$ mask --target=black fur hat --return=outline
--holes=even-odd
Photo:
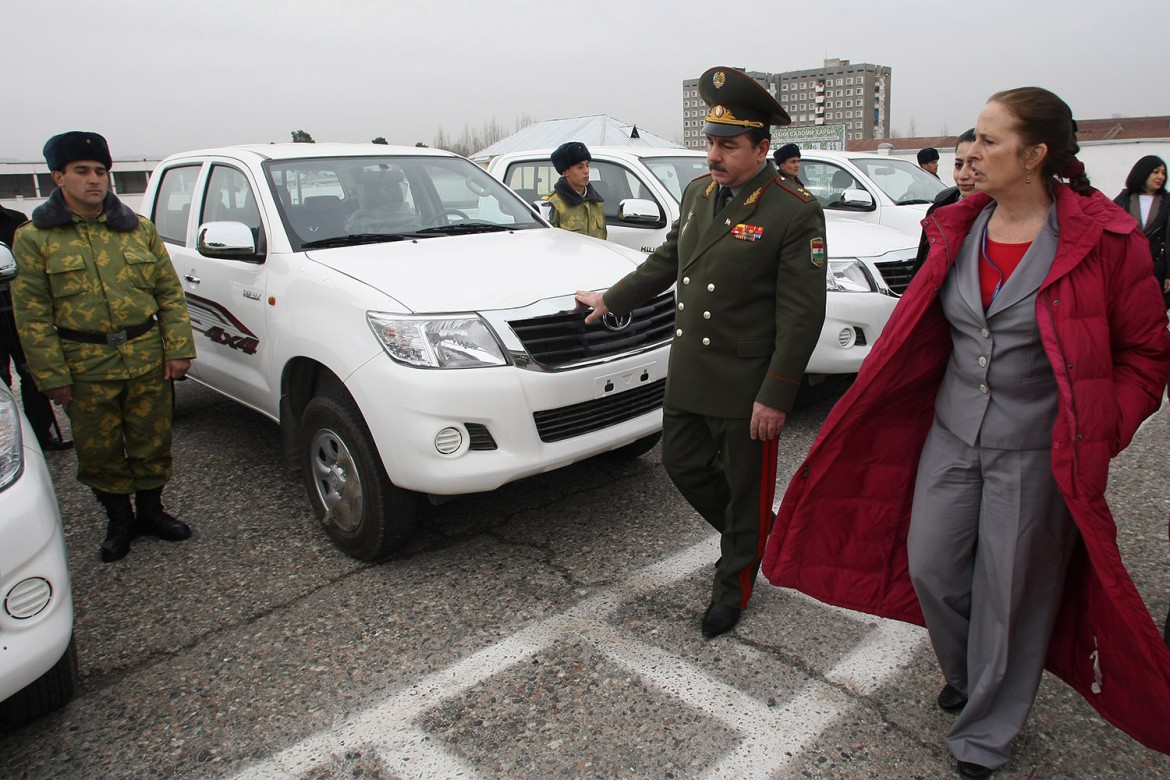
[[[50,171],[62,171],[68,163],[80,160],[90,160],[100,162],[108,169],[112,168],[112,161],[107,142],[102,136],[96,133],[80,131],[71,131],[51,137],[42,149]]]
[[[940,159],[940,155],[937,149],[930,147],[920,149],[917,154],[917,158],[919,165],[937,161]]]
[[[558,174],[563,174],[565,170],[582,161],[591,161],[592,159],[588,149],[582,142],[566,142],[551,153],[551,161]]]
[[[793,143],[787,143],[778,148],[774,154],[775,163],[780,164],[791,158],[801,158],[801,153],[799,147]]]

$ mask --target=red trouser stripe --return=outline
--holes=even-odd
[[[760,492],[758,511],[758,530],[756,550],[752,565],[741,570],[739,575],[741,590],[743,594],[740,609],[745,607],[751,595],[758,563],[762,559],[772,522],[772,511],[775,489],[779,436],[760,443],[763,448],[761,461]]]

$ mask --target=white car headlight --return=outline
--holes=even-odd
[[[830,260],[827,267],[826,282],[828,291],[843,292],[875,292],[879,289],[864,264],[857,260]]]
[[[0,490],[4,489],[17,480],[23,469],[23,446],[20,416],[14,397],[0,387]]]
[[[410,366],[430,368],[472,368],[507,365],[507,360],[491,329],[475,314],[451,315],[441,318],[422,316],[397,315],[378,312],[367,312],[367,319],[376,337],[389,356],[396,361]]]

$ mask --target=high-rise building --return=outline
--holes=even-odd
[[[754,71],[744,71],[777,98],[792,119],[791,127],[810,127],[823,126],[837,130],[844,141],[888,138],[890,134],[890,117],[891,71],[889,67],[864,63],[852,64],[849,60],[826,59],[822,68],[774,74]],[[698,92],[698,78],[683,81],[683,145],[688,148],[705,148],[706,142],[702,130],[707,109]]]

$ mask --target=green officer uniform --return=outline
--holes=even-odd
[[[766,161],[754,177],[737,188],[725,206],[716,205],[717,183],[708,175],[690,182],[683,194],[680,217],[661,246],[603,295],[607,308],[625,314],[674,283],[677,305],[664,404],[663,464],[685,498],[721,535],[721,555],[710,603],[731,608],[736,615],[748,602],[772,524],[777,440],[751,440],[750,424],[755,402],[783,411],[791,410],[825,317],[825,219],[819,203],[809,193],[781,180],[773,164]],[[736,125],[706,133],[730,136],[744,132],[742,125],[778,116],[786,123],[784,111],[744,75],[714,68],[705,75],[707,87],[721,79],[730,89],[716,100],[704,95],[716,116]],[[709,630],[704,618],[704,633],[711,636],[731,626]]]
[[[12,288],[16,318],[33,376],[42,391],[71,385],[74,400],[66,406],[76,442],[79,481],[99,491],[121,495],[162,487],[171,477],[171,419],[173,402],[170,385],[163,380],[163,361],[195,358],[194,341],[181,285],[165,248],[152,223],[135,214],[110,193],[98,218],[84,218],[69,210],[57,189],[46,203],[33,212],[33,221],[17,230],[14,249],[19,271]],[[125,331],[130,337],[122,343],[93,343],[67,338],[63,334],[114,334]]]

